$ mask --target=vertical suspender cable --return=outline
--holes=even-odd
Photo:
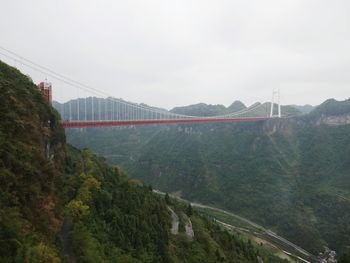
[[[62,120],[65,120],[65,115],[64,117],[65,113],[64,108],[65,108],[65,104],[62,100]]]
[[[71,122],[72,118],[72,107],[71,103],[72,105],[72,100],[70,100],[69,103],[69,119]]]
[[[85,105],[85,122],[87,119],[87,106],[86,102],[87,98],[85,97],[84,101]]]
[[[107,109],[108,104],[106,103],[108,103],[108,99],[104,99],[105,108],[104,106],[105,109],[104,120],[108,120]]]
[[[117,103],[116,107],[117,105],[117,120],[120,120],[120,103],[119,99],[115,102]]]
[[[94,100],[94,96],[92,94],[91,101],[91,120],[94,120],[94,102],[93,104]]]
[[[77,87],[77,116],[78,122],[80,119],[80,114],[79,99],[79,90]]]
[[[61,104],[60,102],[61,109],[61,113],[60,111],[61,116],[61,120],[64,120],[64,105],[63,100]],[[61,93],[62,89],[61,88],[61,84],[58,88],[60,92],[61,96],[62,94]]]
[[[99,116],[98,114],[99,118],[99,122],[101,119],[101,105],[100,98],[96,98],[98,99],[98,112]]]
[[[113,117],[110,119],[115,120],[115,102],[116,101],[112,100],[112,109]]]

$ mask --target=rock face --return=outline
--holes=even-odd
[[[280,119],[273,119],[265,121],[261,126],[261,132],[271,135],[279,131],[284,131],[293,128],[301,128],[310,126],[315,125],[324,125],[333,126],[350,125],[350,113],[339,115],[327,115],[323,114],[316,118],[312,119],[303,117]]]
[[[178,234],[179,224],[179,219],[176,213],[169,207],[168,208],[168,209],[171,213],[172,223],[171,230],[170,228],[171,233],[175,235]]]
[[[183,218],[185,221],[185,232],[188,237],[192,239],[194,236],[194,231],[192,225],[192,223],[189,217],[185,214],[183,214]]]
[[[349,243],[350,235],[344,231],[350,223],[350,204],[346,198],[349,194],[350,184],[349,178],[350,170],[349,156],[350,152],[350,125],[342,125],[349,123],[350,108],[337,107],[331,100],[331,105],[302,116],[270,119],[265,121],[249,123],[227,123],[149,127],[139,127],[134,130],[120,130],[117,136],[115,130],[102,130],[71,133],[70,138],[79,148],[92,147],[97,151],[108,156],[116,149],[127,149],[125,156],[108,159],[113,163],[120,163],[126,171],[158,189],[168,192],[179,192],[184,199],[213,204],[235,212],[260,224],[277,229],[278,233],[310,251],[317,252],[328,242],[336,250]],[[185,222],[176,210],[180,220],[179,231],[185,233]],[[200,231],[195,226],[196,221],[192,219],[197,237]],[[104,145],[111,145],[109,152]],[[129,156],[133,156],[135,161],[130,161]],[[88,138],[95,138],[92,142]]]
[[[265,121],[263,123],[261,126],[261,132],[271,135],[279,131],[282,131],[297,127],[304,127],[310,124],[310,121],[307,120],[303,118],[282,118],[280,119],[273,119]]]
[[[181,219],[181,222],[183,222],[185,227],[185,233],[191,240],[194,236],[194,232],[191,220],[190,219],[185,213],[181,213],[180,215]],[[171,219],[172,219],[170,232],[174,235],[177,235],[179,232],[179,225],[180,221],[179,217],[172,208],[168,207],[169,212],[170,210],[171,215]]]
[[[350,124],[350,113],[348,113],[346,114],[334,116],[329,116],[323,115],[318,119],[316,123],[317,125],[324,124],[328,125],[333,126],[345,125]]]

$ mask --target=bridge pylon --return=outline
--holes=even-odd
[[[270,118],[276,117],[281,118],[281,113],[280,96],[280,90],[279,88],[277,89],[273,89],[272,96],[270,111]],[[277,104],[277,114],[274,113],[274,105]]]

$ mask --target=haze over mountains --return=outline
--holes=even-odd
[[[70,118],[77,120],[78,119],[85,119],[89,120],[98,118],[102,120],[109,120],[114,118],[127,119],[138,113],[136,107],[129,109],[129,113],[123,110],[125,101],[121,99],[102,98],[92,97],[88,97],[71,100],[64,103],[60,103],[56,101],[53,102],[53,106],[61,113],[63,119],[67,120]],[[269,116],[270,112],[271,102],[265,102],[264,103],[256,102],[248,107],[240,101],[237,100],[227,107],[220,104],[215,105],[203,103],[199,103],[186,106],[182,106],[176,107],[168,111],[164,109],[142,103],[139,104],[130,102],[128,104],[139,106],[145,106],[148,108],[159,110],[162,112],[167,112],[190,116],[219,116],[234,113],[244,109],[253,108],[257,107],[258,108],[251,111],[252,116]],[[283,116],[295,116],[307,113],[313,109],[313,106],[309,105],[302,106],[290,105],[281,105],[281,111]],[[274,114],[277,114],[277,105],[274,106]],[[147,118],[148,114],[146,111],[144,118]],[[79,109],[79,117],[78,114],[78,107]]]
[[[239,231],[229,234],[200,215],[185,209],[186,205],[158,197],[140,181],[129,179],[118,167],[110,168],[105,162],[86,149],[81,152],[65,144],[65,135],[60,125],[58,113],[51,108],[30,80],[16,70],[1,63],[0,78],[2,102],[2,120],[0,128],[2,194],[0,200],[2,206],[0,240],[5,245],[1,247],[1,260],[5,262],[36,260],[47,262],[60,262],[65,257],[72,262],[96,262],[120,260],[126,262],[181,262],[185,259],[192,263],[201,259],[228,262],[233,258],[235,262],[255,262],[258,256],[268,262],[283,262],[264,247],[259,248],[239,238]],[[350,201],[350,161],[350,100],[340,101],[329,99],[305,115],[292,106],[283,106],[284,111],[294,117],[251,123],[199,124],[93,129],[80,129],[67,131],[68,140],[80,149],[88,147],[106,158],[112,164],[119,164],[131,175],[156,188],[193,201],[208,204],[234,212],[258,223],[289,239],[315,255],[327,246],[341,253],[345,252],[349,243]],[[239,109],[245,106],[236,100],[230,107],[200,104],[176,108],[171,110],[188,114],[210,115]],[[168,235],[173,231],[169,209],[174,210],[181,224],[188,224],[190,218],[196,238]],[[55,104],[60,111],[62,105]],[[150,218],[146,222],[140,218]]]
[[[17,262],[43,262],[48,263],[79,262],[127,262],[131,263],[152,262],[168,263],[193,262],[228,262],[255,263],[258,259],[267,262],[281,263],[289,261],[276,256],[264,247],[260,246],[253,240],[248,241],[236,231],[229,232],[217,223],[202,216],[191,208],[188,204],[155,194],[150,187],[137,180],[128,178],[119,167],[107,165],[104,159],[95,155],[88,149],[80,151],[66,143],[58,112],[52,107],[28,77],[0,61],[0,187],[0,262],[8,263]],[[171,220],[173,215],[177,218],[176,223]],[[177,225],[175,232],[171,231],[174,224]],[[190,224],[191,236],[187,233]]]
[[[231,0],[124,1],[68,0],[52,1],[42,0],[28,1],[1,1],[0,24],[0,263],[293,263],[350,263],[350,1],[288,0]]]
[[[274,230],[313,253],[318,253],[326,245],[338,251],[344,251],[349,241],[349,233],[343,230],[349,228],[350,216],[350,165],[348,156],[350,156],[350,100],[337,102],[331,98],[307,114],[303,114],[294,107],[286,106],[285,111],[297,112],[297,116],[285,119],[275,119],[257,123],[233,124],[177,125],[127,128],[79,130],[68,131],[68,140],[79,148],[90,147],[96,152],[106,157],[110,163],[119,164],[134,177],[141,179],[158,189],[176,194],[193,201],[217,206],[235,212]],[[171,110],[178,113],[212,115],[229,110],[221,105],[196,104]]]
[[[180,107],[176,107],[169,111],[176,113],[185,115],[196,116],[216,116],[232,113],[249,108],[240,101],[236,100],[230,106],[226,107],[220,104],[216,105],[201,103],[185,106]],[[311,108],[307,106],[304,111],[304,112],[298,109],[304,109],[304,106],[288,105],[281,105],[281,109],[284,115],[292,115],[294,116],[311,111]],[[271,103],[269,102],[265,102],[262,107],[265,114],[269,115],[269,111]],[[261,104],[260,102],[257,102],[252,105],[248,107]]]
[[[226,232],[227,224],[210,221],[186,204],[156,195],[148,185],[187,199],[225,209],[259,223],[316,255],[326,246],[341,253],[345,252],[349,243],[350,215],[350,147],[350,100],[340,101],[329,99],[306,115],[289,105],[283,109],[291,114],[289,118],[278,118],[252,123],[230,123],[178,125],[68,130],[67,137],[72,144],[84,150],[80,151],[66,144],[58,112],[51,108],[29,78],[0,62],[1,113],[0,134],[0,161],[1,196],[0,223],[1,261],[6,262],[116,262],[233,262],[285,262],[292,259],[279,251],[272,252],[269,246],[256,244],[262,241],[249,231],[245,233],[239,226]],[[215,114],[244,106],[236,101],[230,109],[217,105],[199,104],[173,109],[184,113]],[[108,166],[103,158],[96,157],[86,146],[105,157],[112,164],[121,165],[130,175],[143,181],[128,178],[120,168]],[[192,235],[187,233],[190,224]],[[212,211],[208,216],[215,217]]]

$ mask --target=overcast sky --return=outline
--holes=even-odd
[[[270,99],[273,88],[280,88],[282,104],[318,104],[328,98],[347,99],[350,95],[350,0],[212,0],[171,0],[123,0],[55,0],[0,0],[0,46],[7,48],[55,71],[120,98],[135,102],[168,108],[201,102],[228,105],[238,99],[247,104]],[[86,94],[48,77],[54,85],[56,99],[62,100]],[[19,68],[32,76],[35,82],[46,77],[32,71],[17,62]],[[0,54],[1,59],[13,65],[14,61],[6,59]]]

